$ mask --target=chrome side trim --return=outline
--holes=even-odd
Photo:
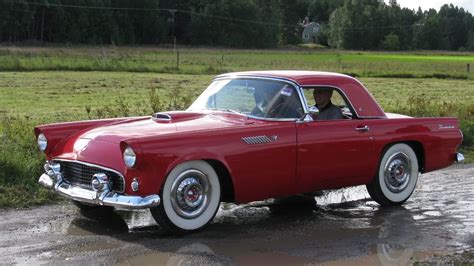
[[[358,116],[358,118],[369,119],[385,119],[388,117],[378,116]]]
[[[119,172],[113,169],[109,168],[94,164],[84,162],[75,160],[63,159],[53,159],[52,162],[58,162],[62,161],[65,162],[69,162],[81,164],[86,166],[99,168],[105,170],[110,171],[115,173],[121,178],[124,185],[124,190],[120,191],[118,191],[123,193],[125,189],[125,185],[126,185],[124,176]]]
[[[293,122],[299,120],[299,118],[267,118],[261,117],[250,115],[245,115],[249,118],[260,120],[269,121],[287,122]]]
[[[243,74],[231,75],[223,74],[214,78],[213,80],[232,79],[248,78],[251,79],[264,79],[271,80],[284,81],[290,83],[291,83],[296,87],[300,86],[299,85],[295,80],[289,78],[277,77],[269,75],[257,75]]]
[[[47,188],[52,189],[61,196],[78,201],[91,204],[116,207],[127,209],[139,209],[155,207],[159,205],[161,201],[160,196],[155,194],[149,195],[145,197],[137,196],[128,196],[112,192],[106,189],[103,191],[93,191],[78,187],[76,187],[64,182],[59,178],[55,179],[44,173],[39,177],[39,183]]]

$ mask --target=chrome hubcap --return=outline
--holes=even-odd
[[[386,185],[391,192],[398,193],[404,190],[407,186],[410,180],[410,174],[412,165],[410,159],[405,153],[399,152],[394,154],[388,159],[384,169],[384,180]]]
[[[207,176],[199,170],[191,169],[180,174],[173,183],[171,190],[171,204],[175,212],[180,216],[187,219],[195,218],[204,212],[209,204],[211,188]]]

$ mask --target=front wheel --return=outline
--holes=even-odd
[[[220,184],[219,179],[214,169],[209,164],[204,161],[189,161],[176,166],[169,174],[161,191],[162,203],[158,206],[150,209],[153,217],[164,230],[174,233],[189,233],[200,229],[207,225],[215,216],[219,207],[221,194]]]
[[[415,153],[411,147],[406,144],[400,143],[401,144],[396,144],[388,148],[381,159],[377,175],[371,183],[367,185],[367,189],[372,199],[383,206],[391,206],[403,204],[412,194],[416,186],[419,172],[418,161]]]

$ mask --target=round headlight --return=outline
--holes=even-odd
[[[135,166],[136,160],[136,155],[132,148],[131,147],[127,147],[124,151],[123,154],[123,158],[125,165],[129,168],[131,168]]]
[[[37,140],[39,149],[42,151],[45,151],[47,147],[47,140],[44,134],[42,132],[40,135],[39,133]]]

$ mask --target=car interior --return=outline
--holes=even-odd
[[[343,116],[343,119],[351,119],[355,118],[355,116],[352,111],[347,101],[338,88],[330,88],[322,86],[320,87],[304,87],[303,90],[305,97],[307,101],[307,106],[316,106],[316,102],[314,97],[313,94],[314,90],[323,90],[332,89],[333,93],[331,99],[332,104],[335,105],[340,108]]]

